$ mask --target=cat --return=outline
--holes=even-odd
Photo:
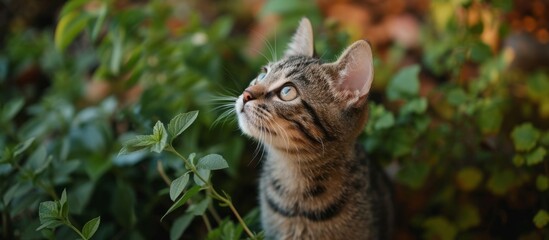
[[[389,239],[392,226],[392,205],[390,184],[381,168],[366,158],[364,148],[355,141],[367,122],[367,98],[374,76],[372,52],[368,42],[361,40],[349,46],[334,63],[324,63],[314,56],[312,25],[307,18],[303,18],[281,60],[266,65],[259,74],[236,100],[235,108],[239,126],[243,133],[257,140],[264,145],[266,153],[259,184],[261,219],[266,239]]]

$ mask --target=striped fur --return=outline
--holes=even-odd
[[[348,86],[360,86],[357,90],[343,88],[342,78],[353,74],[347,62],[358,61],[353,51],[370,45],[363,41],[356,43],[348,49],[336,63],[322,63],[319,59],[313,58],[310,46],[299,47],[298,44],[312,44],[312,35],[299,40],[310,31],[310,22],[303,20],[283,60],[266,65],[264,73],[254,80],[236,102],[236,109],[239,125],[244,133],[256,139],[264,145],[267,152],[260,181],[260,199],[262,224],[268,239],[388,239],[392,220],[392,211],[390,186],[381,169],[367,159],[363,149],[356,141],[367,119],[366,96],[369,86],[353,83]],[[297,91],[297,98],[286,98],[283,93]]]

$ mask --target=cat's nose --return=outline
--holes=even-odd
[[[243,94],[243,102],[244,104],[249,101],[255,99],[255,97],[252,91],[251,91],[247,89],[246,89]]]
[[[245,89],[242,96],[243,98],[243,103],[245,104],[249,101],[254,100],[259,98],[264,94],[266,90],[264,86],[260,85],[254,85]]]

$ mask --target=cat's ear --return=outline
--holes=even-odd
[[[345,102],[347,106],[352,106],[359,107],[364,103],[370,90],[374,75],[372,51],[369,43],[364,40],[359,40],[347,48],[335,63],[331,63],[335,67],[336,73],[335,80],[332,84],[336,90],[336,95]]]
[[[284,54],[286,57],[291,56],[305,56],[312,57],[314,53],[314,47],[312,26],[310,22],[307,18],[302,18],[298,27],[292,38],[292,39],[287,49]]]

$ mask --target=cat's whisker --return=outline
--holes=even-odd
[[[274,59],[274,61],[278,61],[276,59],[276,44],[274,49],[273,47],[269,40],[265,38],[263,38],[263,40],[266,44],[266,46],[271,56],[271,59]],[[276,33],[275,31],[275,35],[276,37]],[[269,59],[268,61],[270,61]],[[276,41],[276,38],[275,39]]]
[[[264,58],[265,58],[267,62],[270,62],[269,58],[262,52],[260,50],[254,49],[254,52],[258,53],[260,55]]]
[[[210,111],[214,112],[220,110],[225,110],[234,109],[234,103],[225,103],[227,104],[223,104],[215,107],[210,110]]]
[[[276,125],[277,129],[280,129],[281,133],[283,133],[283,140],[285,141],[286,149],[287,154],[289,154],[289,148],[291,145],[289,139],[289,137],[286,130],[280,126],[281,125],[277,123],[279,122],[273,120],[273,121]],[[296,150],[297,152],[297,147],[298,146],[294,145],[293,146]]]
[[[275,27],[275,43],[274,48],[275,62],[278,62],[278,58],[277,45],[277,31]]]
[[[276,29],[275,31],[275,43],[274,47],[266,36],[262,34],[258,34],[259,38],[264,42],[266,47],[267,47],[267,50],[271,56],[271,58],[266,57],[262,52],[256,49],[253,49],[257,52],[263,56],[267,61],[267,62],[271,62],[274,58],[274,61],[278,61],[278,59],[276,49]]]
[[[231,95],[218,95],[216,96],[212,96],[208,98],[207,102],[209,103],[226,102],[234,102],[239,98]]]
[[[236,113],[236,111],[233,106],[233,108],[230,108],[224,111],[221,115],[216,118],[212,124],[210,129],[215,126],[223,120],[222,126],[224,126],[224,125],[229,117],[232,117],[234,121],[235,120],[236,116],[235,111]]]
[[[249,164],[250,164],[258,157],[260,150],[260,148],[263,148],[264,139],[263,132],[258,129],[257,130],[258,133],[259,131],[258,141],[255,149],[254,152],[252,160]],[[256,111],[252,111],[250,115],[254,118],[249,120],[255,123],[253,124],[261,124],[261,122],[257,123],[259,121],[257,121],[258,119]],[[258,159],[258,163],[260,160],[261,159]],[[257,128],[257,127],[254,126],[254,128]],[[260,157],[263,155],[262,153]],[[261,125],[260,126],[261,128]]]

